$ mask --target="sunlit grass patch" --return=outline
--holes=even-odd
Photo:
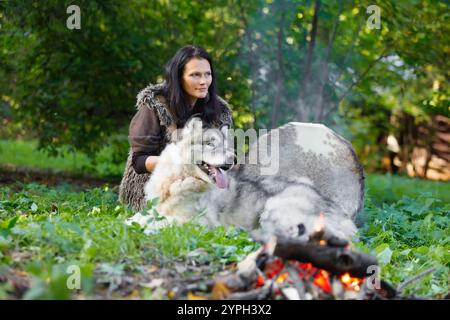
[[[418,178],[412,178],[401,176],[396,176],[388,174],[384,175],[378,174],[368,174],[366,177],[366,187],[375,204],[380,205],[385,202],[391,203],[401,199],[404,195],[413,198],[424,192],[429,192],[434,197],[439,199],[445,203],[450,203],[450,183],[448,182],[429,181]]]
[[[57,172],[82,173],[100,177],[107,176],[120,176],[123,172],[123,164],[113,164],[111,160],[112,158],[112,151],[107,146],[99,151],[93,160],[78,152],[70,152],[66,149],[59,157],[53,157],[37,149],[37,141],[31,140],[0,140],[0,165],[6,165],[16,167],[22,167],[34,169],[38,169],[51,170]]]

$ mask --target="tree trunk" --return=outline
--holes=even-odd
[[[319,122],[322,120],[324,105],[324,88],[328,81],[328,65],[333,46],[336,36],[337,31],[339,24],[339,18],[341,14],[342,10],[342,0],[339,0],[339,8],[336,16],[331,34],[328,43],[325,55],[321,65],[321,69],[318,76],[322,78],[321,79],[317,95],[317,101],[315,113],[315,122]]]
[[[274,100],[274,104],[272,110],[271,123],[270,128],[273,128],[277,126],[278,117],[280,108],[281,100],[283,93],[284,70],[283,67],[283,54],[282,50],[283,34],[283,26],[285,14],[285,10],[284,8],[283,1],[281,0],[279,9],[280,13],[279,27],[277,35],[277,60],[276,83],[276,87]]]
[[[316,0],[314,7],[314,14],[312,24],[312,28],[310,34],[310,42],[308,48],[307,54],[304,65],[304,75],[302,80],[300,84],[299,92],[300,92],[298,100],[298,116],[300,121],[309,121],[309,115],[307,107],[306,109],[305,97],[308,89],[307,87],[309,83],[313,59],[316,37],[318,25],[318,18],[321,2],[320,0]]]
[[[247,57],[250,70],[250,76],[252,83],[250,84],[251,94],[251,98],[250,107],[253,114],[254,120],[252,126],[254,129],[256,118],[256,80],[255,71],[256,67],[255,65],[256,61],[256,57],[252,49],[252,42],[251,31],[247,19],[245,15],[245,11],[241,0],[239,0],[238,3],[240,11],[240,17],[245,31],[245,35],[247,39],[248,45],[248,53]]]

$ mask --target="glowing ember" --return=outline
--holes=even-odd
[[[257,277],[256,283],[256,287],[260,287],[264,285],[266,279],[269,279],[274,278],[277,284],[282,284],[286,282],[292,283],[292,280],[287,272],[283,272],[286,263],[297,267],[299,271],[298,275],[301,279],[306,280],[311,279],[314,285],[321,289],[324,293],[332,293],[332,276],[325,270],[316,268],[310,263],[301,263],[297,261],[291,260],[284,262],[278,258],[267,263],[265,269],[266,278],[261,275]],[[337,277],[343,286],[347,290],[352,290],[357,292],[361,290],[361,286],[364,280],[359,278],[353,278],[348,272],[343,275]]]
[[[349,273],[346,273],[339,278],[346,289],[350,289],[355,291],[359,291],[364,280],[365,279],[355,278],[351,277]]]
[[[330,278],[328,272],[324,270],[319,270],[319,271],[316,275],[313,283],[317,286],[321,288],[324,292],[329,293],[332,291],[331,285],[330,282]]]
[[[280,290],[289,288],[297,281],[303,281],[305,284],[311,284],[320,291],[314,290],[313,291],[317,298],[321,294],[333,295],[334,285],[340,283],[342,288],[347,291],[359,292],[365,279],[356,278],[352,277],[348,272],[342,275],[333,274],[324,269],[320,269],[316,267],[311,263],[306,263],[295,260],[286,260],[273,256],[268,255],[263,262],[263,269],[260,269],[261,273],[256,277],[255,285],[257,289],[261,287],[270,279],[280,286],[274,290],[276,294],[282,294]],[[324,214],[321,212],[314,230],[318,233],[316,238],[311,241],[322,246],[327,246],[328,242],[322,238],[324,229]],[[296,269],[298,277],[291,278],[290,274],[292,268]],[[343,290],[336,287],[336,288],[340,292]],[[306,290],[311,287],[307,285]],[[275,291],[279,289],[278,293]]]
[[[318,269],[314,267],[313,266],[311,263],[303,263],[295,262],[298,268],[299,268],[303,271],[299,274],[301,278],[312,276],[316,271]]]
[[[260,276],[257,277],[256,287],[260,287],[264,285],[265,282],[264,277]]]
[[[267,276],[268,279],[270,279],[279,274],[284,267],[284,265],[280,258],[278,258],[266,264],[265,268],[265,272]]]
[[[283,283],[289,276],[288,273],[284,273],[280,275],[279,275],[276,281],[279,284]]]

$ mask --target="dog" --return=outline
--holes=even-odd
[[[357,230],[354,220],[362,207],[364,188],[364,179],[363,170],[350,143],[330,129],[322,125],[292,122],[259,137],[249,148],[249,152],[245,155],[244,162],[235,166],[236,154],[226,126],[220,129],[203,129],[201,119],[195,118],[190,120],[177,138],[164,149],[150,179],[143,188],[147,200],[159,199],[156,209],[167,220],[148,224],[149,217],[139,213],[130,219],[129,223],[136,222],[147,227],[146,232],[152,232],[165,225],[174,222],[184,223],[194,218],[199,222],[210,226],[233,225],[250,231],[258,230],[266,234],[280,234],[290,237],[298,237],[305,240],[322,227],[326,237],[336,237],[349,240],[353,238]],[[270,141],[275,141],[269,154],[260,151],[266,147]],[[276,161],[276,170],[264,170],[270,168],[270,163]],[[255,153],[259,156],[252,163],[251,158]],[[200,211],[205,213],[199,216]]]

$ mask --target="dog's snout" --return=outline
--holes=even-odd
[[[234,153],[228,153],[227,156],[227,163],[231,164],[232,165],[236,165],[237,163],[237,156],[236,152],[232,152]]]
[[[221,165],[220,167],[222,170],[226,170],[225,171],[230,169],[233,165],[234,164],[223,164],[225,165]]]
[[[230,170],[233,166],[237,164],[237,158],[235,154],[233,153],[227,153],[225,157],[225,164],[220,167],[221,169],[226,170]]]

